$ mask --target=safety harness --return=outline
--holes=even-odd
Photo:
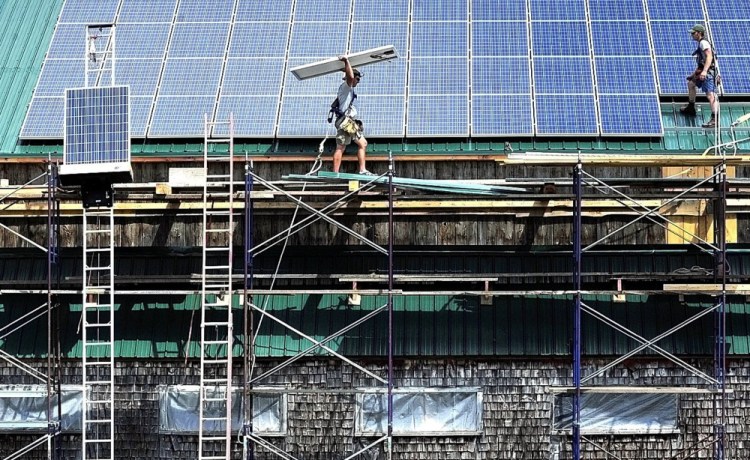
[[[330,108],[327,119],[328,123],[332,123],[335,116],[335,119],[345,116],[347,112],[353,103],[357,96],[356,92],[352,91],[353,95],[350,105],[343,109],[339,105],[339,100],[338,96],[334,99],[330,106]]]
[[[700,43],[705,40],[709,45],[713,58],[709,69],[709,73],[711,73],[715,78],[717,71],[717,56],[716,51],[712,43],[705,38],[702,38],[698,43],[696,50],[692,54],[696,59],[697,69],[702,70],[705,64],[707,58],[705,52],[701,48]]]

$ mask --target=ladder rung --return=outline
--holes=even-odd
[[[96,234],[100,234],[111,233],[112,231],[112,229],[98,229],[96,230],[84,230],[86,236],[87,235]]]
[[[232,249],[233,248],[227,247],[204,247],[204,251],[209,252],[228,251]]]
[[[102,424],[107,423],[111,423],[112,421],[112,419],[97,419],[93,420],[89,419],[87,420],[87,424],[91,423]]]
[[[84,265],[84,271],[97,271],[108,270],[112,267],[110,266],[88,266]]]
[[[228,344],[230,342],[227,340],[205,340],[202,343],[205,345]]]
[[[221,383],[225,384],[221,386],[226,386],[228,383],[228,379],[226,378],[204,378],[203,381],[205,383]]]
[[[225,229],[209,229],[205,230],[205,232],[210,233],[218,233],[225,232],[223,233],[229,232],[233,229],[227,228]]]
[[[112,439],[111,438],[107,438],[105,439],[86,439],[85,443],[108,443],[112,441]]]
[[[230,323],[228,322],[206,322],[202,324],[205,326],[230,326]]]
[[[107,327],[113,324],[111,322],[101,323],[93,323],[85,322],[84,320],[84,326],[89,327],[95,328],[102,327]]]
[[[90,249],[92,248],[87,248],[86,253],[98,253],[109,252],[113,249],[111,248],[98,248]]]

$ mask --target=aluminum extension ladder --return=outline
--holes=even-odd
[[[232,308],[233,206],[233,119],[231,114],[228,122],[210,122],[204,114],[204,163],[205,179],[203,195],[202,267],[201,320],[201,354],[199,428],[199,447],[198,460],[229,460],[231,452],[232,360]]]
[[[114,460],[114,324],[115,320],[114,301],[114,214],[112,208],[83,209],[83,285],[82,318],[81,323],[83,344],[83,460]]]

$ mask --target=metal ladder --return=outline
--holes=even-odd
[[[231,452],[232,360],[232,294],[233,192],[233,119],[231,114],[228,122],[210,122],[204,114],[204,168],[205,174],[203,212],[201,322],[201,355],[199,429],[199,460],[229,460]],[[213,137],[218,132],[220,137]]]
[[[112,208],[83,208],[83,275],[82,318],[81,323],[83,344],[83,460],[114,460],[114,254],[114,214]]]

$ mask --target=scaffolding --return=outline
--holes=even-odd
[[[649,207],[587,171],[580,157],[573,170],[573,192],[574,196],[573,217],[573,340],[572,355],[573,399],[571,435],[573,460],[582,459],[582,443],[587,443],[595,449],[611,454],[604,447],[582,434],[581,399],[583,393],[613,392],[604,385],[595,386],[590,382],[629,358],[645,350],[650,350],[675,364],[689,375],[696,377],[705,384],[700,388],[674,387],[670,389],[675,395],[687,391],[709,395],[712,401],[713,431],[712,435],[684,448],[679,457],[708,445],[712,446],[714,460],[724,460],[727,448],[726,429],[726,334],[727,246],[726,242],[727,168],[726,158],[722,157],[713,168],[713,174],[685,189],[681,189],[657,207]],[[584,288],[583,281],[584,272],[582,261],[586,254],[624,229],[644,219],[662,227],[667,232],[676,233],[680,227],[680,237],[698,241],[693,243],[699,250],[712,256],[714,261],[714,280],[720,287],[715,295],[716,301],[712,307],[701,310],[672,328],[651,338],[644,337],[583,301]],[[585,375],[582,352],[582,317],[584,313],[608,325],[639,344],[629,352],[617,358],[608,364]],[[657,342],[713,312],[714,328],[711,332],[714,338],[713,375],[708,374],[659,346]],[[616,195],[623,205],[636,212],[638,217],[595,241],[584,245],[584,237],[582,229],[582,207],[586,200],[593,199],[598,191]],[[682,228],[662,212],[665,207],[691,194],[702,190],[701,195],[712,202],[713,241],[708,241],[688,229]],[[619,387],[618,392],[647,391],[649,387]]]
[[[389,153],[389,168],[382,176],[366,177],[341,198],[319,209],[311,206],[280,187],[256,174],[251,164],[246,162],[245,173],[245,261],[243,290],[246,339],[244,362],[245,375],[243,382],[244,407],[243,420],[244,458],[251,459],[258,447],[286,460],[297,460],[294,456],[261,437],[253,428],[253,397],[257,385],[294,362],[321,348],[344,364],[348,364],[373,380],[386,395],[387,419],[385,433],[355,452],[346,453],[344,460],[349,460],[382,445],[388,459],[392,458],[393,444],[393,396],[394,384],[393,361],[393,302],[394,290],[393,241],[394,189],[393,180],[394,172],[393,157]],[[274,294],[273,285],[277,272],[273,277],[270,288],[266,290],[254,289],[254,272],[253,257],[279,243],[286,243],[291,235],[321,219],[336,227],[377,252],[387,257],[387,299],[386,303],[321,340],[317,340],[267,311],[270,294]],[[376,181],[384,176],[387,176],[388,204],[388,247],[383,247],[354,231],[332,218],[330,214],[363,191],[372,189]],[[333,349],[327,344],[360,325],[382,315],[387,315],[387,360],[385,376],[379,375]],[[296,205],[293,220],[288,229],[260,243],[255,244],[252,226],[254,221],[252,192],[256,183],[287,198]],[[313,344],[265,372],[259,373],[256,368],[255,341],[260,324],[265,320],[275,322],[294,334]],[[354,282],[347,301],[352,308],[360,306],[360,294]],[[311,214],[297,222],[296,214],[301,207]],[[253,301],[256,294],[266,295],[264,303],[260,306]],[[320,393],[341,393],[341,390],[316,389]],[[294,394],[296,389],[285,389],[284,394]],[[314,165],[311,174],[317,169]]]

